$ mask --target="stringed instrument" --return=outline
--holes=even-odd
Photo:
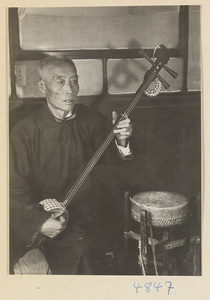
[[[142,49],[138,52],[145,57],[153,66],[146,72],[142,83],[136,92],[134,97],[131,101],[127,108],[125,109],[124,113],[120,115],[115,123],[112,127],[110,132],[105,139],[98,148],[83,170],[82,171],[77,179],[65,195],[63,201],[59,202],[55,199],[46,199],[40,202],[44,209],[45,210],[51,213],[54,218],[60,218],[62,215],[65,220],[64,224],[63,229],[64,230],[69,218],[68,216],[67,207],[70,203],[86,179],[89,174],[96,164],[114,137],[115,136],[114,131],[117,127],[118,123],[131,113],[134,108],[144,93],[148,96],[152,97],[157,95],[160,92],[162,84],[166,89],[169,88],[169,84],[158,74],[163,67],[172,77],[176,78],[179,75],[164,65],[169,62],[169,50],[162,44],[155,48],[155,56],[154,61],[150,58],[147,55]],[[38,247],[48,238],[40,233],[36,233],[33,238],[32,241],[28,247]],[[153,80],[155,83],[155,89],[150,91],[149,87]]]

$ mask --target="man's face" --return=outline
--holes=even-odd
[[[46,68],[42,81],[41,79],[42,90],[45,93],[48,105],[51,110],[55,116],[62,118],[69,112],[73,111],[79,90],[78,79],[77,73],[74,66],[68,63],[63,62],[58,65],[50,65]]]

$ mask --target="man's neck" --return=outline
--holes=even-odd
[[[70,118],[73,114],[73,112],[71,111],[66,111],[58,110],[60,111],[53,109],[53,107],[47,103],[47,105],[51,113],[56,119],[63,120],[67,118]]]

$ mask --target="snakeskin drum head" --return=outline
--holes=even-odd
[[[177,193],[157,191],[153,191],[151,192],[145,192],[137,194],[130,198],[132,204],[131,207],[131,212],[132,216],[136,221],[140,222],[140,211],[143,210],[147,211],[148,219],[153,226],[158,227],[169,227],[183,224],[186,221],[188,213],[188,201],[186,197]]]

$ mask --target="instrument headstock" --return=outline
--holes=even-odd
[[[157,62],[159,62],[163,65],[167,64],[170,58],[169,54],[169,50],[162,44],[160,45],[156,48],[155,55],[157,58]]]
[[[144,58],[152,64],[152,65],[151,69],[147,71],[145,75],[144,80],[148,80],[147,79],[152,72],[158,73],[156,75],[157,78],[155,79],[156,83],[155,91],[153,90],[146,89],[145,92],[146,95],[151,97],[155,96],[160,92],[162,84],[166,90],[167,89],[171,86],[158,74],[161,68],[165,69],[173,78],[175,78],[179,75],[177,73],[166,66],[164,65],[168,63],[168,62],[170,58],[169,51],[163,44],[161,44],[155,48],[153,56],[154,60],[149,57],[144,50],[140,50],[139,53],[144,56]]]

